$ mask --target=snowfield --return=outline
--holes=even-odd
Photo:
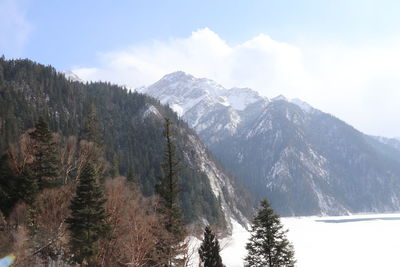
[[[295,254],[298,267],[373,267],[396,267],[400,266],[400,214],[368,214],[366,215],[336,216],[334,217],[294,217],[282,218],[282,222],[287,230],[289,228],[288,238],[293,244],[295,248]],[[243,267],[243,259],[246,254],[245,246],[249,237],[249,233],[239,224],[233,220],[233,236],[219,240],[222,248],[221,254],[224,264],[228,267]]]
[[[298,267],[315,267],[319,266],[328,267],[367,267],[371,266],[391,267],[400,266],[400,214],[371,214],[367,215],[359,215],[332,217],[314,217],[292,218],[283,218],[282,221],[289,230],[288,237],[290,241],[294,244]]]

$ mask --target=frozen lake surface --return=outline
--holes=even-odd
[[[368,215],[360,215],[333,217],[313,217],[291,218],[283,218],[282,221],[289,230],[288,237],[295,246],[298,267],[314,267],[318,266],[331,267],[357,267],[380,266],[385,267],[400,266],[400,214],[370,214]]]
[[[396,267],[400,266],[400,214],[370,214],[366,215],[360,215],[329,217],[302,217],[282,218],[282,222],[287,229],[289,229],[288,238],[294,244],[297,262],[297,267],[378,267]],[[238,224],[234,222],[233,236],[219,241],[222,248],[221,254],[224,264],[228,267],[239,267],[243,266],[243,259],[246,254],[245,245],[250,234]]]

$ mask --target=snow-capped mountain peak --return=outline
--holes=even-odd
[[[219,108],[224,107],[238,111],[243,111],[251,104],[261,100],[269,102],[268,99],[260,96],[257,92],[247,88],[237,88],[227,89],[212,80],[204,78],[197,78],[191,75],[181,71],[177,71],[170,74],[165,75],[162,79],[146,88],[142,88],[140,91],[159,99],[164,104],[168,104],[183,118],[192,116],[186,113],[191,112],[202,107],[207,111],[211,108]],[[194,128],[195,124],[188,120],[188,121]],[[198,113],[196,117],[200,117]]]
[[[236,88],[227,89],[212,80],[204,78],[197,78],[182,71],[178,71],[164,76],[162,79],[150,86],[141,90],[142,93],[148,94],[158,99],[164,104],[169,104],[172,109],[181,117],[188,122],[190,126],[198,132],[200,136],[207,135],[213,141],[218,141],[219,137],[225,134],[232,135],[237,131],[243,121],[242,116],[248,117],[248,113],[254,114],[254,109],[259,110],[265,107],[270,101],[266,98],[261,96],[255,91],[249,88]],[[251,106],[251,111],[247,113],[246,109]]]
[[[191,75],[181,71],[179,71],[164,76],[162,79],[150,86],[140,91],[147,94],[148,94],[160,100],[164,104],[169,104],[180,116],[184,116],[184,114],[202,101],[206,101],[218,103],[226,105],[226,101],[221,95],[223,94],[224,88],[213,81],[208,79],[198,79]]]
[[[281,95],[279,95],[271,99],[271,101],[281,101],[279,100],[284,101],[288,102],[288,100],[285,96]]]

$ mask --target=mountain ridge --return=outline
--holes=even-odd
[[[283,215],[312,215],[317,214],[338,215],[358,212],[385,211],[397,211],[400,207],[400,168],[395,165],[400,161],[395,149],[381,140],[377,140],[360,132],[344,122],[331,115],[318,110],[298,99],[289,100],[282,96],[269,99],[248,88],[239,110],[228,101],[232,89],[226,89],[214,82],[203,78],[199,79],[187,74],[181,81],[180,76],[173,73],[163,77],[160,81],[143,89],[142,91],[175,108],[188,101],[180,116],[193,128],[223,164],[233,172],[259,198],[266,197],[270,199],[274,207]]]

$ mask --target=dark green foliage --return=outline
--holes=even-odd
[[[287,231],[283,229],[279,216],[275,213],[267,200],[261,200],[261,208],[253,221],[251,228],[251,233],[250,242],[245,246],[248,251],[248,254],[246,258],[246,266],[257,267],[292,267],[295,263],[293,246],[289,242],[286,237]]]
[[[219,242],[218,241],[215,236],[215,235],[211,230],[210,226],[206,226],[204,233],[204,238],[201,246],[198,251],[201,263],[202,263],[204,267],[222,267],[224,266],[222,262],[222,260],[219,254],[220,250]]]
[[[160,198],[159,212],[164,216],[164,226],[168,234],[158,247],[161,258],[165,263],[166,266],[173,266],[180,261],[175,258],[184,252],[184,248],[182,244],[186,236],[186,232],[182,220],[181,209],[178,200],[180,190],[179,185],[179,178],[178,173],[180,169],[180,162],[177,158],[175,145],[173,141],[172,128],[172,122],[166,117],[164,134],[166,141],[166,148],[164,152],[164,160],[161,166],[164,174],[160,178],[160,183],[156,185],[156,191]]]
[[[176,151],[176,147],[172,140],[173,138],[171,131],[172,123],[167,117],[165,120],[165,129],[164,134],[166,141],[166,147],[163,158],[164,160],[161,166],[164,174],[160,178],[160,183],[156,185],[156,192],[159,194],[162,205],[166,210],[166,211],[174,213],[175,217],[181,217],[178,199],[180,190],[179,185],[179,178],[178,173],[181,168],[179,160],[177,158]]]
[[[101,238],[106,237],[111,227],[106,222],[107,215],[104,206],[106,200],[104,197],[103,191],[97,180],[98,178],[92,165],[89,162],[83,169],[76,191],[76,195],[71,202],[70,208],[71,210],[71,217],[66,220],[69,229],[71,233],[70,244],[72,254],[75,262],[80,264],[84,263],[90,266],[93,265],[94,258],[99,251],[97,242]]]
[[[138,186],[138,182],[139,182],[135,171],[133,167],[130,167],[128,171],[127,177],[127,181],[131,183],[135,184],[135,186]]]
[[[34,198],[38,191],[36,180],[29,168],[23,169],[19,175],[17,171],[10,163],[10,158],[9,153],[5,153],[0,159],[0,211],[6,216],[8,216],[12,209],[18,201],[23,201],[28,204],[30,204],[33,202]]]
[[[97,113],[96,108],[92,103],[89,113],[86,118],[85,120],[85,124],[82,133],[82,139],[86,140],[90,142],[93,142],[100,146],[104,143],[103,140],[103,136],[99,128],[99,124],[97,120]]]
[[[38,122],[35,126],[35,130],[30,133],[30,137],[34,140],[34,160],[31,166],[32,171],[35,176],[40,190],[46,188],[53,187],[60,183],[60,178],[58,169],[59,165],[57,150],[57,146],[53,139],[52,133],[49,129],[47,124],[41,116]]]
[[[39,191],[39,190],[36,178],[31,170],[27,167],[22,170],[22,171],[18,176],[18,198],[28,204],[32,204],[35,199],[35,197]]]
[[[116,154],[114,154],[112,158],[110,171],[110,175],[113,179],[114,178],[120,175],[119,170],[119,166],[118,159]]]
[[[11,211],[13,207],[18,200],[18,195],[16,194],[18,189],[18,180],[14,170],[13,171],[11,167],[9,161],[9,157],[7,153],[0,158],[0,211],[7,217]]]

